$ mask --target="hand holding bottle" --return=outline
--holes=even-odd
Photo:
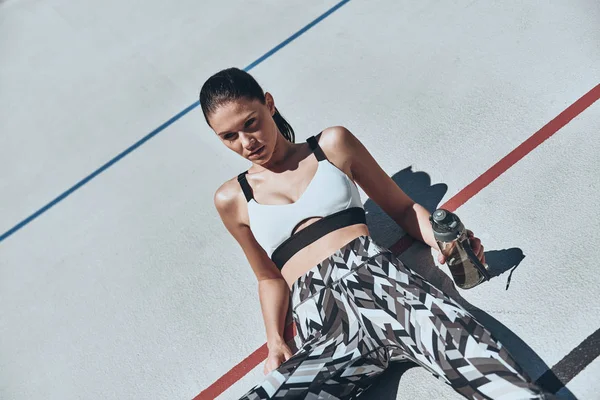
[[[463,289],[470,289],[491,278],[488,267],[485,263],[483,248],[481,244],[481,240],[475,237],[472,231],[467,230],[457,215],[447,210],[442,209],[438,209],[430,216],[430,220],[435,238],[441,253],[437,259],[442,263],[447,263],[448,267],[456,285]]]
[[[474,252],[482,264],[485,264],[485,260],[484,247],[481,243],[481,240],[474,235],[472,231],[467,230],[469,241]],[[442,252],[438,250],[438,261],[441,265],[446,263],[446,258]]]

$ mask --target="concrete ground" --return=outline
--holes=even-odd
[[[214,189],[249,165],[221,144],[204,122],[199,108],[192,108],[204,79],[228,66],[246,67],[273,96],[279,109],[296,130],[298,142],[330,125],[344,125],[357,135],[396,182],[429,208],[444,204],[510,152],[600,83],[600,3],[588,0],[508,2],[460,1],[240,1],[126,1],[5,0],[0,2],[0,326],[0,399],[209,399],[206,389],[221,381],[218,399],[235,399],[262,379],[262,361],[244,371],[230,371],[266,342],[254,277],[237,243],[228,235],[213,206]],[[446,268],[435,265],[429,249],[415,244],[401,258],[464,303],[504,342],[533,378],[552,383],[552,374],[569,383],[558,393],[563,398],[600,399],[598,330],[600,325],[598,262],[600,233],[596,202],[600,192],[600,106],[598,89],[586,98],[587,109],[569,112],[575,118],[542,143],[468,199],[456,211],[481,239],[500,276],[470,291],[452,289]],[[393,367],[365,399],[459,399],[457,393],[418,368]],[[369,225],[376,241],[391,247],[403,234],[361,191],[369,216]]]

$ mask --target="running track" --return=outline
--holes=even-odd
[[[600,86],[599,84],[573,104],[510,153],[503,158],[442,206],[449,209],[455,210],[488,185],[512,166],[600,98]],[[169,120],[109,161],[53,200],[0,236],[0,242],[12,235],[88,182],[160,132],[197,106],[195,102]],[[581,344],[555,366],[554,370],[559,367],[564,374],[559,374],[563,383],[571,379],[597,356],[599,345],[600,335],[597,331]],[[198,395],[195,399],[207,399],[216,397],[232,385],[258,364],[266,358],[266,343],[233,368],[227,373]],[[350,0],[344,0],[339,3],[252,63],[245,68],[247,72],[265,60],[341,7]],[[404,237],[391,248],[397,254],[407,249],[412,243],[409,237]],[[290,338],[294,334],[292,326],[287,326],[286,337]],[[573,367],[573,363],[568,360],[578,358],[578,366]],[[563,372],[571,368],[569,373]]]

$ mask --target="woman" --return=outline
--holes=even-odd
[[[351,399],[359,395],[395,360],[412,361],[422,366],[467,398],[497,398],[508,399],[543,398],[542,390],[534,385],[501,344],[462,307],[401,263],[389,250],[378,245],[370,238],[357,185],[410,235],[437,249],[426,209],[412,201],[382,169],[358,139],[343,126],[330,127],[302,143],[294,144],[294,131],[278,111],[270,93],[265,93],[251,75],[235,67],[218,72],[205,82],[199,95],[205,120],[227,147],[253,163],[248,170],[223,184],[215,193],[214,202],[225,227],[238,242],[257,278],[269,352],[265,365],[266,379],[244,395],[242,399],[301,398]],[[302,345],[294,355],[282,337],[290,296],[293,316]],[[471,234],[470,240],[478,257],[484,262],[484,249],[479,239]],[[439,254],[439,262],[444,263],[443,255]]]

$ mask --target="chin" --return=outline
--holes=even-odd
[[[266,148],[265,149],[265,153],[261,159],[255,160],[256,162],[257,163],[261,165],[267,163],[270,159],[271,158],[273,153],[268,150],[270,149]]]

